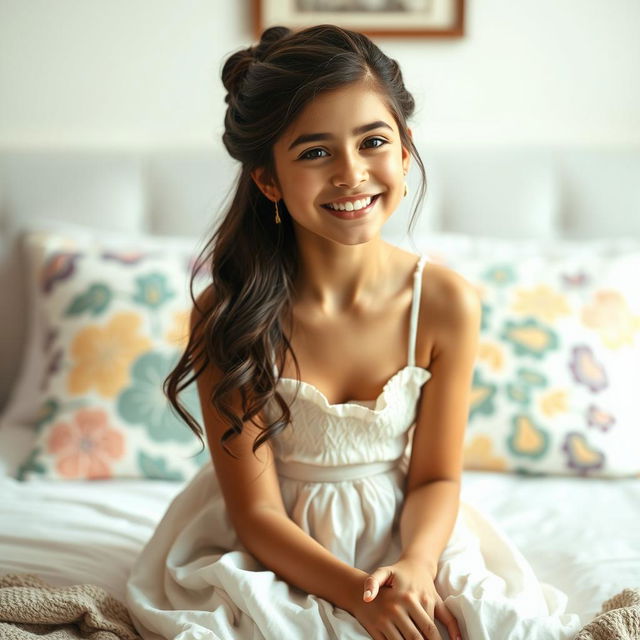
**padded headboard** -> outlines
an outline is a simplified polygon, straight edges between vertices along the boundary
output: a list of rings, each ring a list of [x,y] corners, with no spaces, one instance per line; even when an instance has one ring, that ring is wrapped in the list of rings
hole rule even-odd
[[[237,164],[218,148],[203,149],[136,151],[89,150],[67,151],[0,151],[0,327],[0,410],[5,403],[17,373],[26,335],[26,285],[16,239],[21,231],[40,218],[63,220],[113,231],[201,237],[209,231],[224,205],[237,177]],[[572,239],[632,236],[640,238],[640,147],[608,148],[511,147],[499,148],[434,148],[418,144],[427,172],[427,197],[410,246],[420,247],[420,238],[438,231],[509,238]],[[410,195],[384,227],[383,235],[397,244],[407,245],[405,234],[420,175],[414,160],[408,178]]]

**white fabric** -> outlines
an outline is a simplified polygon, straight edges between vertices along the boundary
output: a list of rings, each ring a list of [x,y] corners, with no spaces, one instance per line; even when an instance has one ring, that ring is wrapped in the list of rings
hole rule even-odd
[[[353,616],[325,600],[291,587],[247,552],[232,527],[212,464],[206,464],[173,502],[134,566],[128,585],[127,602],[136,625],[146,640],[159,638],[188,639],[267,639],[297,638],[366,640],[370,636]],[[303,383],[291,407],[293,424],[273,440],[277,463],[295,471],[296,479],[279,475],[281,491],[288,514],[303,530],[344,561],[367,572],[396,560],[401,552],[399,530],[394,526],[403,502],[403,486],[419,394],[431,373],[409,364],[390,379],[372,408],[359,403],[329,404],[325,396],[311,384]],[[491,521],[474,508],[463,502],[450,540],[442,556],[437,579],[438,590],[458,620],[466,640],[568,640],[582,627],[578,614],[565,614],[566,595],[553,587],[540,583],[523,555]],[[368,467],[372,473],[352,479],[338,479],[338,469],[387,463],[390,468]],[[290,403],[296,392],[295,380],[280,379],[280,390]],[[415,350],[415,327],[410,336],[409,354]],[[426,260],[422,256],[416,270],[420,272]],[[414,279],[414,307],[419,288]]]
[[[558,586],[569,595],[568,610],[579,613],[583,625],[592,620],[603,602],[624,588],[640,585],[640,478],[617,480],[558,477],[541,478],[494,472],[464,471],[462,479],[462,498],[467,505],[479,505],[522,552],[541,580]],[[185,486],[181,483],[150,480],[19,482],[12,478],[0,477],[0,573],[35,573],[60,586],[78,583],[98,584],[120,599],[125,598],[125,583],[132,565],[174,496]],[[10,451],[0,444],[0,464]]]
[[[20,482],[11,477],[0,477],[0,574],[13,573],[34,573],[55,586],[66,586],[74,584],[94,584],[103,588],[118,599],[124,601],[126,582],[131,566],[165,510],[168,503],[182,488],[182,483],[152,480],[63,481],[59,482],[43,481]]]

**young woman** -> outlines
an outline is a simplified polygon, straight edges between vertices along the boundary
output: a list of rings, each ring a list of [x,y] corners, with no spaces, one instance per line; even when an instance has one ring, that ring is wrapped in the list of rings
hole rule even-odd
[[[143,638],[405,640],[409,639],[570,639],[580,626],[577,616],[563,615],[564,594],[538,582],[523,556],[481,513],[459,501],[463,443],[482,308],[474,288],[456,273],[383,241],[380,231],[407,193],[405,179],[413,156],[424,178],[424,169],[407,124],[415,106],[398,66],[365,36],[327,24],[295,32],[279,26],[264,31],[259,45],[231,54],[222,71],[228,101],[223,142],[242,167],[233,200],[203,255],[213,279],[194,305],[189,345],[165,386],[170,400],[198,437],[203,431],[176,396],[196,379],[211,459],[175,499],[134,567],[128,586],[128,605]]]

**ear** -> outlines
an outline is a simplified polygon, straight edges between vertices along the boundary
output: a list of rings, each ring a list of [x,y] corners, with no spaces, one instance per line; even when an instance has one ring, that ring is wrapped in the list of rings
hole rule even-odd
[[[258,187],[265,196],[270,200],[274,202],[280,200],[282,196],[279,189],[274,183],[266,178],[266,172],[264,168],[260,167],[251,172],[251,176]]]
[[[403,144],[402,149],[402,159],[403,171],[405,175],[407,174],[410,166],[411,154],[409,150]],[[408,133],[410,138],[413,140],[413,136],[411,128],[407,128]]]

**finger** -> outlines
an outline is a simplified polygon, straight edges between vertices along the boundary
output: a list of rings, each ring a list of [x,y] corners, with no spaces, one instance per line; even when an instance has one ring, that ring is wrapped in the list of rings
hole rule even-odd
[[[396,623],[404,639],[412,639],[418,637],[424,638],[430,640],[443,640],[438,636],[433,634],[438,632],[434,623],[430,620],[423,608],[422,614],[415,617],[407,615],[403,615]]]
[[[369,601],[373,600],[376,596],[378,592],[378,585],[376,580],[373,576],[369,576],[365,579],[363,599],[365,601]]]
[[[363,600],[370,601],[374,599],[378,593],[380,585],[384,584],[392,572],[388,569],[383,568],[379,568],[366,578],[364,584],[364,589]]]
[[[411,638],[411,635],[403,635],[393,622],[389,621],[383,629],[385,640],[405,640],[405,638]]]
[[[411,607],[409,611],[412,620],[412,624],[414,624],[423,636],[425,638],[429,640],[443,640],[439,632],[432,616],[430,616],[423,606],[416,604],[415,607]]]
[[[456,619],[441,599],[435,606],[435,615],[439,621],[443,623],[447,629],[451,640],[461,640],[462,636]]]

